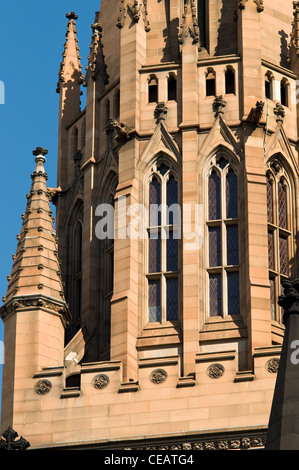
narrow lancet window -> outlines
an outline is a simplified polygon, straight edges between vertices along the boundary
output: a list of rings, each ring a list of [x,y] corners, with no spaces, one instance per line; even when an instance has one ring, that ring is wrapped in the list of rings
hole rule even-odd
[[[168,163],[163,161],[156,168],[150,179],[149,186],[149,211],[148,234],[148,265],[147,274],[148,296],[148,322],[152,323],[155,322],[161,323],[177,321],[179,317],[179,233],[180,216],[178,218],[178,184],[176,174]]]
[[[239,315],[240,311],[239,270],[240,266],[239,253],[238,191],[238,178],[228,159],[222,158],[218,159],[216,164],[212,167],[208,181],[208,219],[207,223],[208,237],[208,261],[209,303],[209,314],[211,317],[216,316]]]

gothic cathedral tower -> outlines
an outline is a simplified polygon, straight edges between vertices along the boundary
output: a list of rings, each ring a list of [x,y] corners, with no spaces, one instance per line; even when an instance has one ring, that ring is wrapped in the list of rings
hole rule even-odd
[[[8,359],[3,374],[2,431],[11,426],[28,440],[33,448],[132,448],[223,449],[264,447],[284,331],[278,299],[283,278],[298,277],[297,237],[299,188],[297,79],[299,72],[299,2],[272,0],[102,0],[92,28],[92,37],[86,72],[81,67],[74,11],[67,14],[68,26],[57,88],[60,97],[57,188],[46,188],[45,149],[37,148],[35,170],[6,297],[0,311],[5,327],[5,349]],[[56,205],[56,233],[54,233],[49,201]],[[86,108],[80,109],[81,87],[86,87]]]

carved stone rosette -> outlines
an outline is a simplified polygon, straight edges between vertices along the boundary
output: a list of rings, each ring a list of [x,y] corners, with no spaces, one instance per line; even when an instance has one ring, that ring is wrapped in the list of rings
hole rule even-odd
[[[109,385],[110,381],[109,377],[107,375],[103,374],[99,374],[93,379],[92,383],[94,387],[95,388],[99,390],[106,388]]]
[[[280,361],[279,358],[272,358],[274,359],[270,359],[266,364],[266,370],[270,373],[274,374],[278,372],[279,366]]]
[[[207,373],[210,378],[215,379],[222,377],[224,375],[225,369],[223,365],[221,364],[216,363],[209,366],[207,370]]]
[[[41,380],[36,383],[34,388],[36,393],[39,395],[44,395],[48,393],[49,393],[52,387],[52,383],[48,380],[42,379],[44,380]]]
[[[166,381],[166,380],[168,376],[167,372],[163,369],[155,369],[150,375],[150,380],[155,384],[160,384]]]

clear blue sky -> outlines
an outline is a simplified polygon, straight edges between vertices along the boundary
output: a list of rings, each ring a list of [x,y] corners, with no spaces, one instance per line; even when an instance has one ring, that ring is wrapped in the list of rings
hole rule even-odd
[[[31,0],[25,3],[20,0],[15,0],[11,2],[2,2],[0,20],[0,80],[5,86],[5,104],[0,104],[0,139],[1,179],[0,189],[1,199],[1,241],[0,250],[1,254],[0,273],[0,304],[5,295],[7,286],[7,276],[11,273],[13,255],[17,245],[16,237],[21,228],[21,215],[26,209],[26,195],[30,189],[31,181],[30,177],[35,165],[32,152],[38,145],[48,149],[46,168],[49,177],[48,185],[56,188],[58,102],[59,96],[56,91],[60,61],[61,62],[67,24],[65,14],[74,11],[78,14],[77,26],[81,60],[85,72],[91,39],[91,25],[94,21],[95,13],[100,7],[100,0],[53,0],[46,2]],[[0,319],[0,340],[4,340],[3,324]],[[0,365],[0,406],[1,400],[2,367]]]

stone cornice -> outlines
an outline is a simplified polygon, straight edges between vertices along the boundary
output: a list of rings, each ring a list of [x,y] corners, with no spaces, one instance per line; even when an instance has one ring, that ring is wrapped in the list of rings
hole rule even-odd
[[[65,324],[70,320],[70,315],[68,306],[65,301],[58,302],[57,300],[41,295],[33,295],[31,296],[16,296],[11,299],[0,308],[0,317],[3,321],[9,316],[19,310],[29,310],[44,309],[62,317]]]

